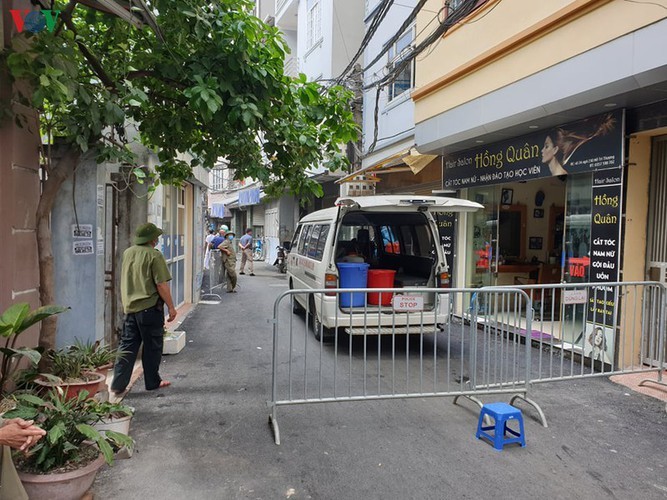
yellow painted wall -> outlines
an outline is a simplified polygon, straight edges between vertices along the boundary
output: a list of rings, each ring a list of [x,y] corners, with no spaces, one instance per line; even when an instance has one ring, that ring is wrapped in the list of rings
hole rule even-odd
[[[624,252],[622,266],[623,272],[622,281],[641,281],[645,280],[646,266],[645,258],[646,254],[648,210],[652,135],[660,135],[657,130],[649,133],[634,135],[629,140],[629,164],[628,168]],[[620,323],[621,344],[618,349],[620,366],[628,368],[641,365],[641,323],[642,299],[644,295],[643,287],[636,288],[630,287],[624,300],[623,313]]]
[[[491,0],[461,26],[445,35],[427,56],[418,56],[416,65],[415,116],[417,123],[547,68],[572,57],[667,17],[667,10],[653,5],[632,3],[621,0],[551,0],[547,1],[521,0],[503,1]],[[420,94],[421,90],[442,78],[460,72],[460,78],[427,95]],[[483,55],[499,58],[481,66],[465,69],[466,64]],[[433,19],[434,13],[423,10],[418,19],[418,33]],[[533,33],[524,47],[516,40],[527,35],[541,22],[547,23]],[[436,12],[441,6],[441,0],[431,0],[425,8]],[[520,44],[510,49],[502,49],[510,40]],[[559,27],[552,24],[559,19],[568,19],[567,23]],[[421,37],[433,30],[433,22]],[[578,18],[566,17],[576,10]],[[593,9],[585,13],[578,9]]]

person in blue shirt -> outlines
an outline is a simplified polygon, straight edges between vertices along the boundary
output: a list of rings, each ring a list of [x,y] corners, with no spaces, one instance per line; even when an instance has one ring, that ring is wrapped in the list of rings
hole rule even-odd
[[[245,274],[244,270],[245,268],[246,262],[248,262],[249,270],[250,271],[249,276],[255,276],[254,271],[253,253],[252,246],[252,229],[248,228],[245,234],[240,239],[239,246],[242,252],[241,264],[240,267],[240,274],[243,275]]]
[[[210,248],[213,249],[218,249],[219,245],[225,241],[226,237],[226,229],[222,227],[219,230],[219,234],[213,238],[213,239],[210,244]]]

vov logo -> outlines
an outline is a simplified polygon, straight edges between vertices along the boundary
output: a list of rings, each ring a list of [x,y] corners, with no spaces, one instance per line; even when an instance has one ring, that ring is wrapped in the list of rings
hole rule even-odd
[[[20,34],[25,30],[34,33],[38,33],[46,29],[50,32],[54,31],[56,22],[61,11],[59,10],[36,10],[26,9],[22,10],[16,9],[11,9],[10,11],[15,27]]]

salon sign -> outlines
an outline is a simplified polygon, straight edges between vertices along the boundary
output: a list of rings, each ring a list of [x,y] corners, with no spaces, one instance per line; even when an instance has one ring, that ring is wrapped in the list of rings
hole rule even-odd
[[[443,180],[445,188],[459,189],[476,186],[522,181],[554,176],[561,176],[622,167],[623,128],[623,110],[618,110],[556,127],[532,134],[445,156],[443,164]]]

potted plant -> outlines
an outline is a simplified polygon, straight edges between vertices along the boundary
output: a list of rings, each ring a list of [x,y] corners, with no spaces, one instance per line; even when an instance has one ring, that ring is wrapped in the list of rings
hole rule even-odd
[[[8,382],[12,379],[18,368],[20,359],[27,359],[30,365],[34,367],[39,363],[41,356],[39,350],[27,347],[16,347],[19,337],[24,331],[48,317],[64,312],[70,308],[58,306],[44,306],[31,311],[28,303],[19,303],[11,306],[0,315],[0,335],[4,340],[4,346],[0,348],[2,359],[0,363],[0,396],[5,397]],[[8,399],[3,399],[0,405],[0,413],[6,408]]]
[[[49,361],[49,365],[51,369],[51,373],[42,373],[35,379],[35,383],[41,386],[49,388],[58,387],[62,387],[66,394],[66,398],[75,398],[80,392],[85,391],[89,394],[91,398],[98,392],[100,384],[107,377],[91,370],[85,356],[79,351],[68,349],[48,351],[45,355]]]
[[[119,403],[92,401],[97,414],[103,415],[98,422],[93,425],[98,431],[107,431],[109,430],[123,434],[129,435],[130,422],[134,414],[134,409],[126,405]]]
[[[21,480],[30,498],[42,498],[52,500],[79,499],[91,486],[98,470],[104,463],[113,464],[113,447],[132,446],[132,440],[127,436],[110,430],[101,433],[92,425],[105,416],[95,402],[83,391],[73,398],[68,398],[62,389],[52,389],[42,398],[32,394],[24,394],[15,396],[17,407],[6,414],[7,418],[22,418],[32,420],[48,433],[33,447],[28,456],[16,452],[14,459]]]
[[[99,340],[93,343],[89,342],[84,342],[77,340],[75,344],[68,349],[80,353],[83,358],[83,362],[88,365],[91,370],[96,371],[105,375],[119,357],[126,353],[118,349],[114,349],[109,346],[102,346]]]
[[[77,353],[82,357],[82,364],[86,365],[90,370],[104,376],[106,378],[100,383],[99,390],[106,390],[106,379],[109,369],[111,369],[118,358],[127,352],[117,348],[115,349],[108,346],[102,346],[100,341],[92,342],[84,342],[77,340],[75,344],[68,349]]]

